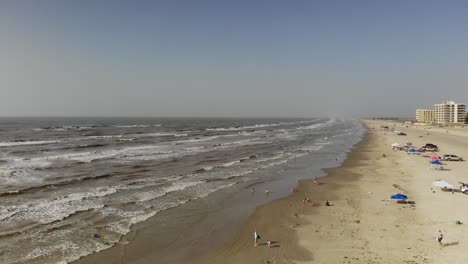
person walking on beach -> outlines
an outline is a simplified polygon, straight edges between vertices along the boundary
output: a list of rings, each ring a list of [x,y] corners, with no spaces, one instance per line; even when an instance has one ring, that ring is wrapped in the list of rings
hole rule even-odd
[[[316,185],[320,184],[318,183],[318,179],[319,178],[315,177],[313,183]]]
[[[443,231],[439,230],[439,234],[438,235],[437,240],[440,245],[442,245],[442,241],[444,237],[442,232]]]
[[[254,246],[256,247],[258,246],[258,242],[261,238],[256,229],[254,232]]]
[[[265,195],[267,195],[267,197],[270,193],[270,191],[267,187],[265,190]]]

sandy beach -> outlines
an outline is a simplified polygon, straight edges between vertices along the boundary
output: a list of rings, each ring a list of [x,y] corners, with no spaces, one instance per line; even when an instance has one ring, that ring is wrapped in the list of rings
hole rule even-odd
[[[327,170],[328,176],[320,179],[320,184],[316,185],[310,180],[300,182],[297,193],[258,208],[238,235],[237,239],[220,249],[194,262],[195,263],[453,263],[468,263],[468,258],[464,249],[468,241],[467,225],[455,225],[457,220],[464,222],[468,217],[468,211],[464,210],[468,196],[461,193],[444,192],[437,188],[432,189],[431,182],[440,179],[446,180],[458,187],[457,182],[467,180],[466,171],[468,164],[464,162],[446,162],[447,171],[436,171],[430,168],[427,157],[409,155],[405,152],[392,151],[391,144],[397,142],[401,144],[411,142],[418,147],[430,142],[438,145],[441,150],[439,154],[450,153],[468,157],[466,137],[465,131],[453,133],[435,129],[426,136],[422,128],[406,128],[405,125],[395,123],[398,129],[407,133],[407,136],[398,136],[391,132],[384,132],[379,126],[395,124],[382,121],[366,121],[369,131],[365,139],[357,146],[341,167]],[[391,194],[404,193],[413,204],[400,204],[393,200],[388,200]],[[256,249],[253,245],[253,232],[254,228],[261,234],[262,242]],[[310,197],[314,202],[313,206],[303,205],[303,197]],[[445,235],[441,246],[436,240],[439,230]],[[328,198],[333,206],[328,207],[323,204]],[[266,240],[272,240],[272,248],[266,246]]]
[[[457,225],[455,221],[468,222],[468,211],[464,210],[468,196],[459,192],[445,192],[430,185],[433,181],[445,179],[458,188],[458,181],[468,181],[466,174],[468,162],[444,162],[445,171],[431,169],[428,158],[421,155],[410,155],[403,151],[393,151],[391,145],[395,143],[403,144],[410,142],[419,147],[427,143],[437,144],[440,149],[439,156],[448,153],[468,157],[467,130],[431,129],[428,136],[422,127],[409,127],[405,124],[371,120],[364,121],[369,129],[365,137],[353,150],[341,166],[326,170],[327,176],[319,178],[319,185],[311,179],[299,181],[296,192],[258,207],[248,219],[237,219],[244,223],[239,233],[233,225],[224,228],[234,238],[222,244],[210,243],[206,254],[193,253],[193,257],[189,263],[199,264],[224,263],[468,263],[468,257],[463,251],[468,241],[467,224]],[[147,250],[126,251],[118,248],[82,259],[76,263],[153,263],[158,257]],[[389,200],[390,196],[397,193],[408,195],[409,204]],[[383,125],[405,132],[408,136],[399,136],[392,132],[382,130]],[[259,247],[254,247],[253,230],[258,231],[261,237]],[[441,245],[436,241],[439,231],[445,236]],[[151,248],[151,237],[149,237],[141,247]],[[205,234],[214,238],[222,229],[218,229],[215,233]],[[331,206],[325,206],[325,200],[330,200]],[[303,200],[308,198],[312,200],[311,205]],[[261,190],[254,195],[265,196]],[[186,252],[190,248],[180,248],[181,252]],[[267,240],[271,240],[271,247],[267,247]]]

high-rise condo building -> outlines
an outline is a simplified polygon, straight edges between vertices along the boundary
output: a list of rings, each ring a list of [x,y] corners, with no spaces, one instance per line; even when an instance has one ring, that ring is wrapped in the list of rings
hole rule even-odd
[[[452,101],[447,101],[440,104],[435,104],[434,114],[435,118],[435,122],[440,124],[461,123],[465,123],[466,117],[466,104],[459,104]]]
[[[435,120],[435,111],[432,109],[417,109],[416,112],[416,120],[417,122],[426,123],[433,123]]]

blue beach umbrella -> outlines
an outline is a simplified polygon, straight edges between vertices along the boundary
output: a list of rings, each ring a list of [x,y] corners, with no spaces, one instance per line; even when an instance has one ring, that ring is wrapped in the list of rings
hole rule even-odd
[[[408,150],[408,153],[411,153],[414,154],[419,152],[415,149],[412,149]]]
[[[429,162],[434,165],[444,165],[438,160],[436,160],[434,161]]]
[[[392,199],[399,200],[406,200],[408,197],[405,195],[399,193],[394,195],[393,194],[390,198]]]

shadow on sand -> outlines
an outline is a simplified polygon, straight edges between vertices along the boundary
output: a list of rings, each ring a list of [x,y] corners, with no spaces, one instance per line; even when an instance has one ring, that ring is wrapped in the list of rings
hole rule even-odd
[[[445,243],[441,245],[444,247],[457,245],[460,243],[458,242],[451,242],[449,243]]]

